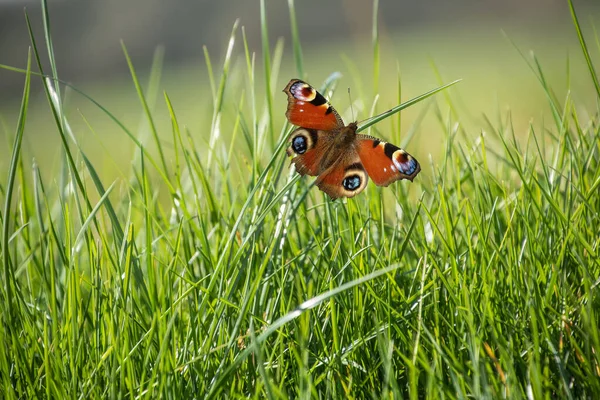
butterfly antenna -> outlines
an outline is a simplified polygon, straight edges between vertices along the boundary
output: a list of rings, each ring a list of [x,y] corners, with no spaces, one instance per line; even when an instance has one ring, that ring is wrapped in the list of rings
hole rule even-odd
[[[355,121],[355,118],[353,108],[353,104],[351,96],[351,91],[349,86],[348,89],[348,93],[349,97],[350,105],[352,116],[352,121]]]

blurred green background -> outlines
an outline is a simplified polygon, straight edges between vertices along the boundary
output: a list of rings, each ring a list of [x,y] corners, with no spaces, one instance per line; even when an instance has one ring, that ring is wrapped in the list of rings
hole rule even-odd
[[[596,109],[590,81],[578,44],[566,1],[558,0],[448,0],[408,1],[382,0],[379,4],[379,36],[381,43],[381,72],[377,88],[373,84],[372,2],[360,0],[296,1],[296,10],[308,81],[317,87],[335,70],[343,74],[338,88],[352,87],[353,100],[364,105],[354,110],[358,120],[367,118],[376,92],[381,95],[376,110],[381,112],[398,103],[398,70],[401,75],[403,101],[460,77],[464,80],[448,92],[457,106],[457,117],[470,134],[477,135],[486,128],[484,114],[496,123],[510,110],[517,133],[525,133],[531,121],[538,124],[550,118],[543,91],[511,40],[528,56],[534,51],[559,99],[563,99],[569,86],[579,106]],[[160,45],[164,50],[164,65],[153,115],[166,146],[172,137],[169,117],[161,92],[167,90],[181,124],[188,128],[200,146],[208,140],[213,104],[202,46],[206,46],[218,76],[233,23],[238,17],[247,35],[251,51],[257,52],[257,80],[262,80],[259,1],[107,0],[92,2],[58,0],[49,2],[59,77],[93,97],[135,132],[145,128],[144,116],[119,41],[125,44],[144,85],[156,50]],[[127,169],[136,152],[132,143],[97,107],[71,90],[63,90],[72,129],[104,177],[113,178],[120,169]],[[41,11],[37,1],[0,0],[0,64],[24,68],[30,43],[22,7],[28,8],[40,48],[43,44]],[[46,174],[54,174],[60,162],[60,142],[39,81],[35,78],[24,140],[25,164],[35,158]],[[284,121],[286,97],[278,92],[296,74],[292,56],[287,0],[266,0],[271,46],[279,36],[284,39],[285,49],[275,91],[276,132]],[[6,171],[12,136],[15,132],[24,75],[0,69],[0,171]],[[437,154],[441,128],[435,106],[430,107],[408,150],[423,161]],[[596,0],[575,1],[584,30],[593,38],[593,30],[600,20],[600,2]],[[232,68],[233,82],[244,83],[244,50],[238,30]],[[245,84],[228,86],[226,109],[233,119]],[[428,102],[422,103],[403,112],[401,136],[405,134]],[[399,141],[392,120],[380,122],[375,133],[388,140]],[[349,102],[346,90],[337,90],[331,102],[348,119]],[[600,45],[590,38],[589,43],[592,55],[597,58]],[[233,122],[224,120],[224,135]],[[444,119],[449,108],[441,107]]]

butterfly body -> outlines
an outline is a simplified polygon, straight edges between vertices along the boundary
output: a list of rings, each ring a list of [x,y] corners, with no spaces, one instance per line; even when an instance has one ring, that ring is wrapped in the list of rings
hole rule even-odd
[[[364,190],[370,177],[378,186],[386,186],[399,179],[413,180],[420,170],[419,164],[410,154],[395,146],[370,136],[357,134],[358,127],[355,122],[345,125],[337,112],[321,94],[308,84],[298,79],[292,79],[284,90],[288,97],[287,119],[293,124],[300,127],[290,134],[288,155],[293,156],[292,161],[300,175],[317,176],[317,186],[333,199],[341,197],[352,197]]]

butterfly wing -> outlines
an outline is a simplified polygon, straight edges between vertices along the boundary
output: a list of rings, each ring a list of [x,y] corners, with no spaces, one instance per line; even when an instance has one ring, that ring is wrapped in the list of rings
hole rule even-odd
[[[298,79],[292,79],[288,84],[283,91],[288,95],[288,105],[286,113],[287,119],[294,125],[306,128],[321,130],[332,130],[337,128],[341,128],[345,125],[337,112],[324,97],[318,91],[308,84]]]
[[[297,172],[301,175],[308,175],[315,176],[319,175],[324,168],[322,164],[323,157],[330,152],[333,139],[334,132],[314,129],[302,128],[298,128],[290,135],[289,144],[287,151],[288,155],[293,157],[292,162],[295,166]]]
[[[402,149],[373,137],[364,135],[358,135],[356,149],[361,162],[369,176],[378,186],[386,186],[400,179],[407,179],[412,181],[420,171],[420,166],[416,159]]]
[[[287,151],[288,155],[292,156],[292,162],[300,175],[318,176],[316,183],[318,187],[332,199],[336,199],[340,197],[352,197],[360,193],[366,187],[368,180],[368,175],[354,146],[350,145],[346,148],[335,146],[335,136],[339,134],[338,130],[330,131],[302,128],[298,128],[291,134]]]
[[[351,150],[345,151],[336,163],[321,173],[317,179],[317,186],[333,200],[342,197],[353,197],[362,192],[367,185],[369,177],[355,149],[351,148]]]

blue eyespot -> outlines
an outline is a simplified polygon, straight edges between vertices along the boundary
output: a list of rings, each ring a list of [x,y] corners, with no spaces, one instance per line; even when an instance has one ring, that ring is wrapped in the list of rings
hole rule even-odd
[[[300,135],[295,137],[292,141],[292,148],[296,154],[304,154],[307,150],[307,141],[305,137]]]
[[[349,191],[353,191],[357,190],[360,186],[361,184],[361,180],[360,176],[356,175],[349,175],[351,176],[347,176],[343,181],[342,184],[345,189]]]

